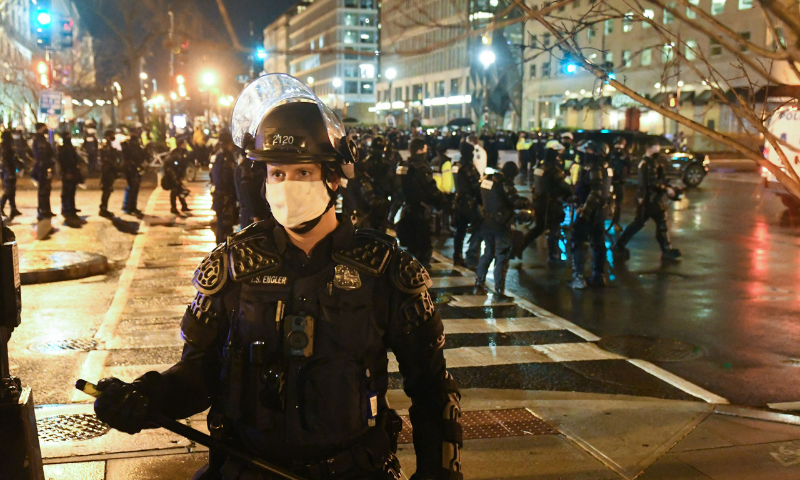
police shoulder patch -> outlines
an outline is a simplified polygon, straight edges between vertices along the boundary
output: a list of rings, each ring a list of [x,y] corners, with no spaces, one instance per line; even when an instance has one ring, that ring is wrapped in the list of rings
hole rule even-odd
[[[490,190],[493,188],[494,182],[487,178],[481,181],[480,187],[483,189]]]
[[[432,280],[429,274],[422,264],[413,256],[404,250],[394,256],[391,271],[391,277],[394,285],[399,288],[402,292],[411,294],[420,293],[426,290],[432,286]]]
[[[392,237],[376,230],[364,229],[359,229],[355,235],[354,245],[349,248],[335,251],[332,256],[333,260],[358,270],[372,276],[380,276],[386,269],[397,247],[396,240]]]
[[[207,295],[213,295],[217,293],[222,289],[228,278],[228,261],[226,253],[226,243],[221,243],[210,253],[206,257],[200,264],[193,275],[192,283],[197,290],[202,294]]]
[[[281,267],[281,258],[265,233],[258,233],[238,241],[233,237],[229,238],[228,245],[231,279],[237,282],[248,280],[256,276],[276,271]]]

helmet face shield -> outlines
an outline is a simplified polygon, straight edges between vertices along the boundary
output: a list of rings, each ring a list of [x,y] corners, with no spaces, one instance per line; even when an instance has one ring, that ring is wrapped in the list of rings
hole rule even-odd
[[[354,163],[358,160],[356,145],[347,139],[345,127],[337,115],[326,106],[308,87],[294,77],[284,74],[268,74],[260,77],[245,87],[235,102],[231,120],[231,132],[234,143],[245,150],[250,159],[260,161],[275,161],[285,163],[324,162],[336,162],[346,176],[351,177]]]

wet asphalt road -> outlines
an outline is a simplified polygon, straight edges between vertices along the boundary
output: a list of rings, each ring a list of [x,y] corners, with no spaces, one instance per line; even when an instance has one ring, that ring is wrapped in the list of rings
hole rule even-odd
[[[762,195],[756,175],[738,174],[711,174],[699,189],[688,192],[689,208],[669,211],[673,244],[685,253],[682,262],[662,264],[650,224],[629,243],[633,257],[624,265],[611,261],[609,288],[574,292],[564,285],[571,273],[568,267],[547,267],[543,240],[520,261],[513,261],[508,284],[511,291],[601,337],[597,345],[627,357],[646,360],[736,404],[763,406],[769,403],[800,401],[800,327],[796,326],[800,304],[800,228],[782,223],[783,206],[773,194]],[[24,323],[14,334],[11,345],[12,372],[34,388],[35,403],[68,403],[72,394],[71,384],[87,363],[87,352],[64,352],[57,355],[37,353],[30,345],[53,338],[91,338],[104,320],[135,237],[136,219],[124,217],[113,223],[95,216],[98,191],[79,191],[78,203],[90,221],[80,230],[63,227],[49,240],[33,242],[31,227],[35,195],[29,191],[20,191],[20,202],[26,215],[13,224],[22,248],[79,249],[105,254],[113,266],[107,275],[59,283],[23,287]],[[142,253],[142,270],[132,284],[131,297],[120,327],[120,335],[155,328],[150,324],[138,326],[132,313],[158,321],[158,329],[168,333],[161,345],[122,345],[110,350],[96,375],[124,372],[133,378],[147,369],[168,365],[178,358],[181,345],[172,338],[177,332],[180,316],[191,296],[190,277],[195,265],[212,244],[210,230],[196,231],[166,226],[153,229]],[[591,360],[498,365],[489,375],[484,368],[466,363],[456,373],[460,382],[474,386],[608,392],[682,398],[686,395],[619,360],[607,360],[592,352]],[[554,345],[583,341],[563,328],[510,334],[452,333],[448,336],[448,349],[488,346],[502,348],[530,345]],[[443,318],[448,320],[468,317],[463,309],[441,306]],[[632,220],[634,189],[628,190],[624,224]],[[438,295],[468,292],[467,286],[437,289]],[[451,239],[441,243],[439,250],[449,257]],[[491,313],[491,317],[527,316],[523,313]],[[120,189],[112,197],[112,206],[121,203]],[[445,265],[434,277],[452,275]],[[139,202],[146,203],[150,191],[144,189]],[[54,210],[58,208],[57,189],[53,191]]]
[[[609,252],[609,287],[575,292],[564,285],[572,273],[569,267],[547,267],[544,237],[526,252],[522,261],[512,261],[507,283],[509,290],[603,338],[598,345],[635,358],[643,358],[737,404],[764,406],[769,403],[800,401],[800,226],[790,226],[779,198],[762,192],[756,173],[711,173],[698,189],[688,191],[689,208],[670,211],[668,218],[673,246],[682,249],[683,260],[675,263],[663,263],[654,236],[655,228],[651,221],[630,243],[631,260],[618,263]],[[628,186],[622,224],[631,222],[634,211],[635,186]],[[452,249],[450,240],[441,249],[449,255]]]

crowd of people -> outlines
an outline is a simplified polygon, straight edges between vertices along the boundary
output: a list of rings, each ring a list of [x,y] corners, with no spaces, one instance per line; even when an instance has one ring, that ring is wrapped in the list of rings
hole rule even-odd
[[[503,295],[510,260],[521,255],[539,237],[545,234],[549,266],[559,267],[567,257],[560,244],[565,244],[572,262],[573,274],[569,285],[576,289],[605,285],[606,232],[613,229],[617,236],[611,251],[624,261],[629,255],[626,245],[650,218],[656,223],[656,237],[664,259],[676,260],[681,252],[670,245],[664,199],[678,197],[681,191],[666,180],[663,168],[656,160],[660,148],[658,143],[647,144],[643,159],[631,159],[624,137],[615,139],[612,146],[590,140],[575,143],[571,132],[545,134],[520,132],[409,131],[350,128],[348,136],[359,151],[353,179],[341,179],[342,212],[358,227],[385,232],[393,229],[400,243],[424,265],[431,263],[434,233],[453,234],[453,264],[476,270],[478,289],[483,289],[489,268],[494,263],[495,294]],[[172,137],[172,148],[162,165],[161,186],[170,192],[171,213],[178,216],[189,215],[185,182],[187,166],[202,155],[209,166],[218,243],[234,232],[271,215],[262,190],[267,172],[262,163],[247,161],[227,130],[222,130],[214,148],[202,137],[198,140],[199,129],[192,134]],[[127,181],[121,211],[141,218],[138,196],[142,175],[151,157],[144,146],[142,130],[132,126],[125,137],[115,130],[106,130],[100,142],[92,125],[87,126],[82,147],[90,165],[99,165],[101,192],[99,216],[114,218],[108,204],[115,180],[122,177]],[[55,150],[48,139],[47,125],[37,124],[30,148],[34,162],[30,173],[38,188],[38,219],[54,217],[49,201],[54,170],[57,161],[62,181],[62,214],[67,222],[81,222],[75,202],[76,186],[86,180],[79,166],[80,159],[68,132],[60,133],[61,143]],[[2,133],[2,178],[4,190],[0,205],[5,216],[5,203],[10,205],[9,219],[21,214],[15,203],[17,159],[14,151],[24,147],[9,129]],[[624,189],[633,161],[639,161],[636,219],[623,231],[620,222]],[[517,159],[498,165],[502,150],[517,150]],[[584,275],[587,243],[591,251],[590,275]],[[530,197],[519,194],[518,183],[532,186]],[[409,151],[406,160],[401,154],[402,149]]]

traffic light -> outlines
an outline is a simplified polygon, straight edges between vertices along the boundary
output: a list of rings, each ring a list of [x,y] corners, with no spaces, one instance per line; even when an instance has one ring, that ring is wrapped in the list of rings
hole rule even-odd
[[[577,73],[579,67],[578,63],[574,61],[570,55],[567,55],[561,62],[561,72],[565,74],[571,75]]]
[[[45,61],[40,61],[37,66],[38,82],[42,87],[49,88],[52,82],[51,71],[49,64]]]
[[[253,71],[257,77],[264,68],[264,61],[267,55],[266,50],[262,46],[258,46],[255,50],[253,57]]]
[[[34,22],[37,44],[42,47],[49,47],[51,44],[52,20],[52,15],[49,9],[43,3],[35,10],[35,15]]]
[[[74,23],[72,18],[67,20],[62,20],[61,25],[61,46],[64,48],[71,48],[73,45],[73,31]]]

